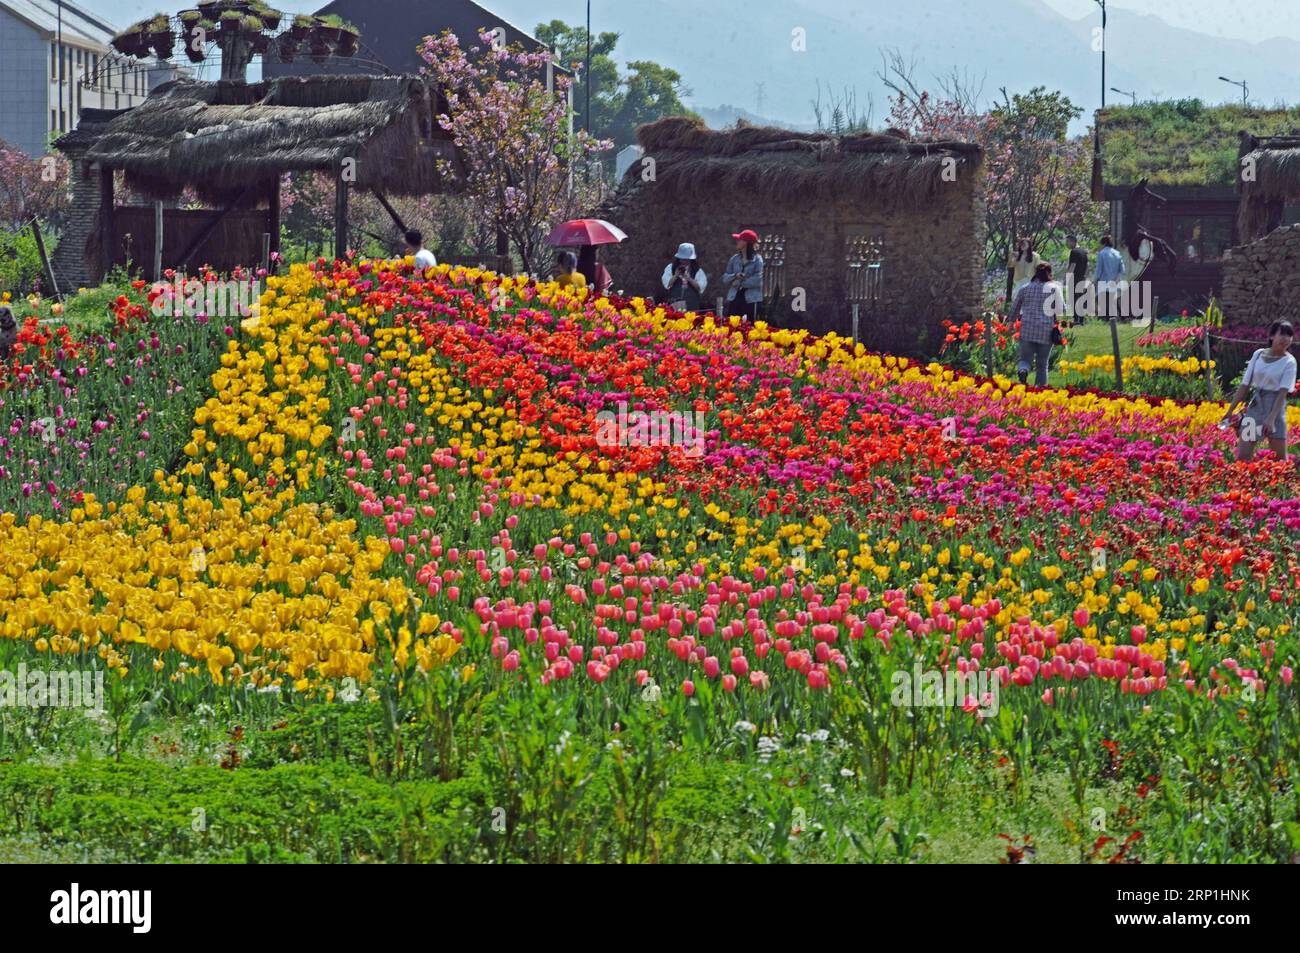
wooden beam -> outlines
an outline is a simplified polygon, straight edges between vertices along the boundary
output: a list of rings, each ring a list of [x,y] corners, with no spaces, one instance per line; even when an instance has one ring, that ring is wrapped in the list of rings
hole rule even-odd
[[[154,247],[152,280],[157,282],[162,280],[162,266],[164,231],[164,213],[162,201],[154,201]]]
[[[58,284],[43,240],[38,220],[34,219],[31,224],[32,232],[45,273],[49,281],[52,296],[57,300],[61,300]]]
[[[187,266],[191,259],[212,235],[228,213],[243,202],[252,193],[253,187],[249,187],[236,200],[221,209],[217,214],[191,243],[177,263],[177,269],[181,270]]]
[[[100,166],[100,215],[101,271],[99,278],[106,276],[113,266],[116,252],[115,243],[114,208],[114,173],[112,168]]]
[[[281,229],[280,179],[278,175],[273,182],[268,194],[267,229],[270,235],[270,250],[273,255],[280,254]],[[270,270],[274,272],[274,259]]]
[[[335,259],[342,259],[346,257],[347,245],[348,216],[348,201],[349,183],[345,180],[341,172],[336,177],[335,214],[334,230],[335,234],[335,244],[334,255]]]
[[[400,232],[404,234],[407,230],[407,227],[401,218],[383,194],[377,188],[372,190],[374,195],[393,220]]]

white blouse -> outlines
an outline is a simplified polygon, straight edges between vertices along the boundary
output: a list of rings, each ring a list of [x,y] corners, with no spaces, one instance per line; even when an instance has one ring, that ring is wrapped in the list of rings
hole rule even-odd
[[[1289,393],[1296,388],[1297,376],[1297,362],[1295,357],[1288,352],[1280,358],[1270,361],[1265,360],[1271,349],[1261,348],[1254,353],[1244,374],[1242,383],[1260,390],[1271,391],[1283,390]]]

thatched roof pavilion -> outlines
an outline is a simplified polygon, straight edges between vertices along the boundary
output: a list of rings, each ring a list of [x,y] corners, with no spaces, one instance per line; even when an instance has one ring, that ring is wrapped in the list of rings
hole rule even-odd
[[[1261,137],[1242,132],[1239,152],[1241,172],[1238,183],[1241,199],[1238,215],[1239,240],[1244,244],[1258,240],[1282,224],[1286,205],[1300,201],[1300,134]]]
[[[127,186],[153,200],[174,200],[188,187],[217,210],[201,222],[170,209],[165,264],[182,267],[201,251],[220,260],[255,261],[244,246],[267,233],[278,251],[280,179],[287,172],[324,172],[336,178],[336,255],[346,250],[347,192],[359,188],[374,192],[400,225],[385,196],[429,194],[447,189],[437,160],[447,160],[459,176],[459,154],[435,117],[446,109],[445,99],[420,76],[344,76],[282,77],[261,83],[175,81],[161,86],[142,104],[126,111],[97,111],[56,144],[87,174],[92,167],[100,172],[97,195],[81,189],[80,202],[97,199],[98,210],[81,244],[101,275],[121,257],[122,222],[114,226],[113,175],[122,169]],[[266,221],[237,223],[239,212],[264,205]],[[241,248],[219,250],[220,241],[208,242],[221,229],[221,240]],[[132,241],[142,240],[143,227],[132,226]],[[162,242],[145,235],[155,253]]]
[[[449,135],[437,125],[435,95],[420,77],[338,76],[301,78],[291,77],[251,84],[178,81],[164,85],[139,106],[97,126],[84,158],[105,167],[125,170],[129,186],[154,198],[174,198],[188,184],[206,200],[221,202],[274,181],[284,172],[313,171],[337,173],[344,159],[355,160],[354,187],[412,196],[441,190],[435,159],[455,159]]]
[[[865,132],[841,136],[824,133],[806,133],[771,127],[743,126],[727,131],[708,130],[701,120],[689,117],[669,117],[639,128],[636,136],[646,155],[654,158],[659,184],[693,193],[718,189],[748,191],[776,200],[803,198],[842,199],[848,197],[888,204],[909,205],[932,199],[954,174],[964,177],[982,165],[982,149],[976,144],[954,141],[917,141],[894,129],[883,133]],[[627,177],[640,176],[640,164],[634,164]]]

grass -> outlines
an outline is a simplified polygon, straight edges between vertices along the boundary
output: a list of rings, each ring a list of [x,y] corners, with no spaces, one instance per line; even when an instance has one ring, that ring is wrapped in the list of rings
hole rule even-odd
[[[19,325],[28,317],[34,314],[44,325],[51,326],[66,324],[77,334],[101,331],[109,327],[114,319],[111,304],[127,287],[128,281],[127,276],[115,274],[106,282],[93,288],[75,289],[64,294],[61,313],[55,313],[55,301],[52,297],[42,298],[33,308],[26,296],[14,296],[9,304]]]
[[[1146,176],[1153,186],[1232,186],[1236,178],[1239,129],[1263,136],[1285,134],[1300,125],[1300,107],[1287,109],[1263,109],[1235,104],[1207,107],[1197,98],[1176,101],[1143,103],[1130,107],[1109,107],[1100,116],[1106,182],[1110,184],[1134,184]]]
[[[382,726],[377,707],[308,704],[235,721],[187,712],[157,719],[134,738],[120,763],[106,758],[107,724],[66,710],[24,725],[36,747],[16,762],[0,760],[0,802],[14,807],[0,818],[0,862],[412,862],[505,860],[536,851],[534,859],[619,861],[624,856],[609,831],[626,823],[608,758],[574,797],[572,812],[593,824],[566,837],[542,823],[510,828],[515,847],[492,821],[511,796],[477,760],[457,779],[388,776],[370,757]],[[1072,824],[1068,775],[1062,769],[1039,772],[1013,793],[1008,774],[977,762],[954,766],[937,792],[919,787],[879,795],[858,778],[842,778],[843,756],[835,743],[812,742],[760,762],[690,747],[674,752],[653,792],[650,859],[675,862],[742,861],[759,856],[793,861],[864,860],[888,863],[927,862],[994,863],[1005,856],[1004,833],[1020,844],[1031,830],[1037,862],[1077,862],[1093,836]],[[1099,779],[1089,786],[1089,802],[1119,820],[1125,802],[1142,804],[1129,781]]]

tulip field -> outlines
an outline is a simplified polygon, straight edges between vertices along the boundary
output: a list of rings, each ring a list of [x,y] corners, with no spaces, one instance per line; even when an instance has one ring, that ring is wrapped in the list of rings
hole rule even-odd
[[[446,265],[419,277],[408,261],[317,261],[269,278],[254,316],[185,316],[166,290],[131,287],[115,302],[112,326],[89,334],[29,322],[0,382],[0,670],[104,672],[104,704],[80,709],[5,702],[0,717],[0,859],[374,861],[1287,862],[1300,855],[1300,718],[1293,675],[1300,653],[1300,500],[1294,459],[1232,463],[1222,404],[1031,386],[869,352],[843,338],[665,311],[652,305]],[[699,434],[641,425],[657,412],[705,421]]]

